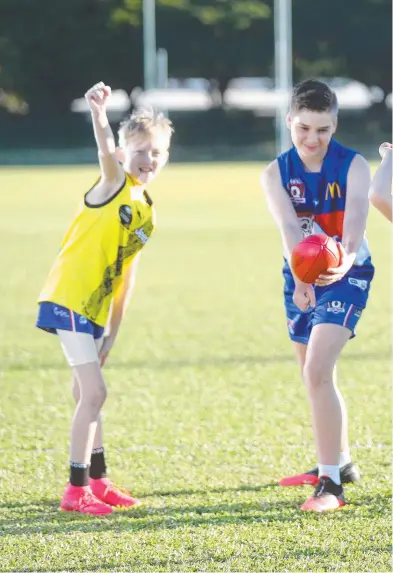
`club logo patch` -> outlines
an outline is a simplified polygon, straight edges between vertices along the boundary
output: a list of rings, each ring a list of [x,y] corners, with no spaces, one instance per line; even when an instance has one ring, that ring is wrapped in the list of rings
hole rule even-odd
[[[288,184],[288,188],[291,198],[292,202],[295,204],[303,204],[306,202],[305,193],[305,184],[299,179],[290,179]]]
[[[327,311],[327,312],[331,312],[335,314],[344,313],[345,311],[345,303],[340,301],[330,301],[332,302],[328,302]]]
[[[119,209],[119,214],[122,225],[126,227],[127,229],[130,227],[132,220],[132,211],[130,206],[128,205],[121,205]]]

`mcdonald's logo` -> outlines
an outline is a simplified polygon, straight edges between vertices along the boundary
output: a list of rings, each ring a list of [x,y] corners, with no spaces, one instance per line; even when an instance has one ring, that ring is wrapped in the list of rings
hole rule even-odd
[[[332,183],[328,183],[326,189],[325,200],[327,200],[329,195],[329,193],[332,200],[336,196],[340,198],[341,198],[341,190],[339,185],[336,181]]]

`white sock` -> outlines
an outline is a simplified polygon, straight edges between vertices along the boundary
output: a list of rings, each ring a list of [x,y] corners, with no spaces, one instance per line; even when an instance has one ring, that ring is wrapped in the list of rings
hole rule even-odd
[[[327,465],[318,463],[319,477],[323,476],[327,476],[328,477],[338,485],[342,484],[341,483],[340,476],[340,470],[338,465]]]
[[[341,468],[350,463],[351,463],[351,456],[349,450],[344,450],[346,451],[340,452],[339,465],[340,469]]]

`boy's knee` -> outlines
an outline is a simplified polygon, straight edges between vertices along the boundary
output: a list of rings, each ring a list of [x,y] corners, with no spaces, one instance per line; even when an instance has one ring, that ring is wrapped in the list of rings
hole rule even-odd
[[[309,391],[317,390],[319,388],[323,385],[333,383],[333,374],[330,368],[329,368],[322,362],[316,359],[305,362],[303,370],[303,378],[306,386]]]
[[[99,366],[97,362],[92,362],[79,366],[75,374],[78,381],[78,390],[75,390],[74,396],[78,396],[78,391],[80,395],[78,400],[86,407],[95,412],[98,412],[106,400],[107,394],[107,389]]]
[[[81,401],[84,405],[89,407],[92,411],[97,412],[101,409],[107,397],[107,387],[103,384],[101,385],[82,393]]]

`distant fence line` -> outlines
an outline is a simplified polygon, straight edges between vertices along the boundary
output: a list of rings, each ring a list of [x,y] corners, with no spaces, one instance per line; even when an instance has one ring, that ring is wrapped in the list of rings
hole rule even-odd
[[[225,112],[221,110],[212,110],[207,112],[181,113],[169,114],[175,127],[171,157],[171,162],[214,161],[266,161],[275,156],[275,128],[274,119],[257,117],[251,112]],[[13,165],[88,164],[97,162],[97,158],[91,124],[80,114],[70,114],[62,117],[13,117],[0,115],[2,128],[0,134],[0,165]],[[337,138],[344,144],[353,147],[371,159],[377,157],[379,144],[384,141],[392,141],[392,122],[391,111],[384,106],[376,106],[365,112],[358,112],[340,117]],[[116,130],[117,124],[112,126]]]

